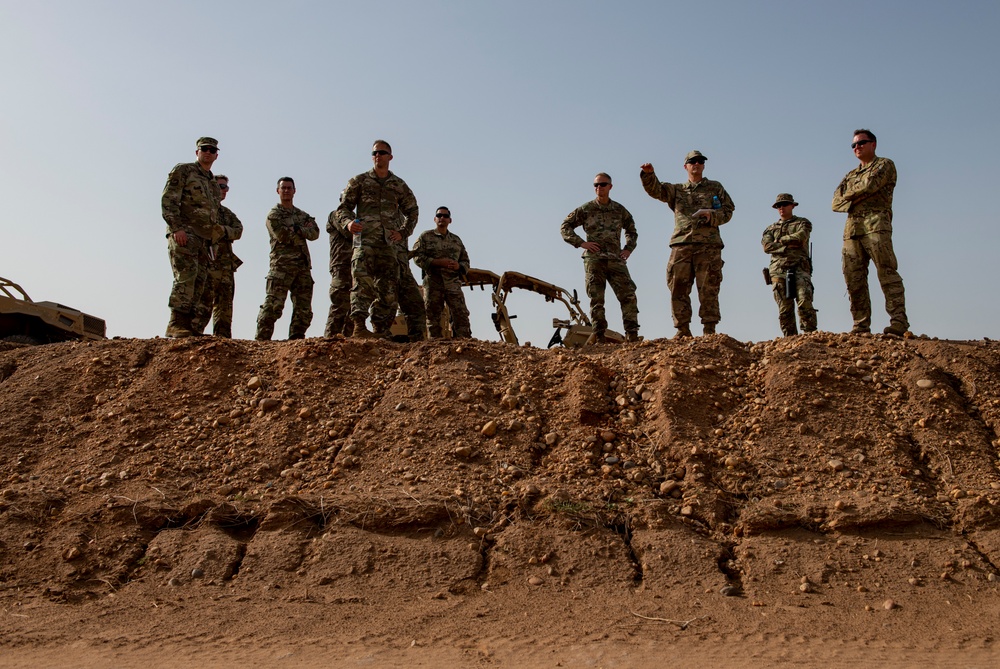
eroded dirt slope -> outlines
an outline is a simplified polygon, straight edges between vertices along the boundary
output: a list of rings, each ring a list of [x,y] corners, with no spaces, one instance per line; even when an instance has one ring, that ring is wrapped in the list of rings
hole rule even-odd
[[[123,340],[0,350],[0,649],[48,648],[78,638],[136,648],[192,643],[223,647],[236,643],[330,642],[361,648],[439,642],[481,661],[491,641],[568,647],[613,639],[779,641],[795,637],[916,648],[992,648],[1000,561],[1000,441],[1000,344],[819,333],[748,345],[722,335],[579,351],[527,349],[477,341],[400,344],[321,339],[272,343],[220,340]]]

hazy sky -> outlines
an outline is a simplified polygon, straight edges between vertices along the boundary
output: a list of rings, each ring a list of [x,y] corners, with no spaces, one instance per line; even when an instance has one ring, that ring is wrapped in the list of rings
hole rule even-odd
[[[20,283],[34,299],[68,304],[107,319],[109,336],[152,337],[164,332],[171,279],[159,199],[170,168],[194,160],[195,138],[208,134],[221,142],[215,171],[232,179],[227,203],[247,228],[234,250],[246,262],[237,273],[234,336],[252,338],[269,260],[265,215],[276,202],[275,180],[287,173],[297,181],[296,205],[315,216],[322,229],[349,177],[369,169],[371,142],[381,136],[393,144],[392,170],[412,187],[422,208],[417,233],[431,227],[434,207],[448,205],[475,267],[520,271],[580,292],[586,308],[581,253],[561,240],[559,225],[568,212],[593,197],[592,178],[599,170],[612,174],[612,193],[636,218],[640,245],[628,263],[638,287],[641,334],[653,338],[673,335],[665,276],[673,217],[668,207],[644,194],[638,166],[651,161],[661,181],[684,181],[683,155],[694,148],[708,156],[705,177],[721,181],[736,202],[735,216],[721,231],[725,242],[720,331],[746,341],[778,337],[777,309],[760,273],[769,260],[760,248],[761,231],[778,217],[771,207],[777,192],[791,192],[814,225],[814,278],[820,330],[846,331],[852,325],[839,261],[844,217],[829,210],[833,190],[856,162],[849,147],[853,128],[869,127],[878,135],[878,152],[896,163],[894,238],[913,331],[943,338],[997,337],[997,214],[990,201],[1000,180],[996,70],[999,60],[1000,2],[851,2],[458,2],[134,2],[0,0],[0,196],[4,205],[0,275]],[[566,309],[520,291],[509,302],[521,339],[543,346]],[[311,336],[321,336],[328,307],[328,236],[311,243],[316,284]],[[496,340],[487,292],[467,294],[475,337]],[[873,328],[888,324],[878,283],[873,285]],[[608,313],[611,329],[621,330],[620,310],[609,288]],[[276,328],[276,338],[286,337],[290,305]]]

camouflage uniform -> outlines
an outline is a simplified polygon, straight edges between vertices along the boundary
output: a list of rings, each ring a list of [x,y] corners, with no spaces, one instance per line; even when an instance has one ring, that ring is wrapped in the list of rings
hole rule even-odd
[[[390,171],[386,178],[379,179],[373,169],[351,179],[342,193],[340,205],[336,211],[337,223],[347,235],[351,234],[347,228],[355,219],[360,220],[364,228],[361,234],[360,246],[354,248],[352,257],[351,320],[361,322],[368,318],[370,307],[373,329],[380,334],[388,333],[395,316],[400,280],[400,269],[404,267],[414,288],[416,284],[408,267],[408,252],[406,240],[416,225],[419,211],[415,196],[405,182]],[[413,304],[413,296],[405,289],[404,310],[423,316],[424,308],[418,291],[417,306]],[[392,242],[389,235],[393,230],[404,236],[400,242]]]
[[[457,235],[447,231],[443,236],[433,229],[422,233],[413,246],[414,261],[423,271],[423,286],[427,320],[431,337],[442,337],[441,322],[445,303],[447,304],[451,317],[453,337],[468,338],[472,336],[469,314],[462,289],[462,278],[470,269],[470,260],[464,244]],[[459,269],[455,271],[432,265],[433,260],[444,258],[459,262]]]
[[[208,261],[207,279],[205,289],[196,309],[192,325],[196,333],[203,333],[209,321],[213,319],[213,335],[232,338],[232,315],[235,285],[235,272],[243,261],[233,253],[232,242],[241,238],[243,231],[243,226],[239,219],[229,208],[220,203],[218,222],[224,231],[217,244],[211,246],[216,259]]]
[[[566,217],[561,226],[561,235],[566,242],[579,249],[585,241],[574,230],[582,225],[587,237],[586,241],[600,244],[602,251],[597,254],[584,250],[585,285],[590,302],[590,314],[596,335],[601,335],[606,331],[605,294],[606,284],[610,284],[620,303],[623,316],[623,323],[626,333],[637,334],[639,329],[636,286],[631,278],[626,262],[621,256],[621,234],[624,229],[626,242],[624,250],[632,252],[636,249],[638,235],[633,217],[625,207],[613,200],[604,205],[592,200],[577,208]]]
[[[337,211],[329,213],[326,229],[330,238],[330,264],[331,282],[329,293],[331,303],[324,333],[327,338],[339,334],[350,336],[353,330],[353,324],[350,317],[350,298],[352,285],[351,268],[353,249],[353,235],[337,224]]]
[[[842,266],[850,300],[850,306],[856,331],[871,331],[871,304],[868,286],[868,261],[874,262],[885,298],[885,303],[892,328],[904,333],[910,326],[906,315],[903,281],[897,270],[898,266],[892,243],[892,201],[896,178],[896,170],[893,162],[886,158],[876,157],[868,166],[860,166],[847,174],[835,191],[832,207],[834,211],[847,213],[842,256]]]
[[[167,225],[168,251],[174,278],[168,304],[173,313],[182,315],[190,322],[203,293],[207,278],[209,254],[208,249],[212,239],[213,230],[217,224],[221,192],[211,171],[205,170],[197,163],[177,164],[170,173],[162,194],[161,203],[162,216]],[[185,246],[178,245],[173,234],[181,229],[187,234],[187,242]]]
[[[721,285],[723,262],[721,252],[724,245],[718,227],[731,220],[735,206],[720,182],[704,179],[696,183],[689,181],[682,184],[662,184],[653,173],[641,172],[642,186],[650,196],[667,203],[675,214],[675,226],[670,241],[671,253],[667,268],[667,282],[671,295],[673,323],[679,329],[688,327],[692,317],[690,294],[693,282],[697,283],[700,307],[699,314],[702,323],[713,328],[721,319],[718,298]],[[713,210],[710,221],[693,215],[698,209],[712,209],[713,195],[718,197],[722,208]]]
[[[258,316],[256,340],[269,340],[273,334],[274,324],[281,316],[286,296],[290,292],[293,311],[289,328],[289,339],[302,339],[312,320],[311,302],[314,282],[311,276],[311,262],[307,242],[319,238],[319,229],[313,217],[296,207],[286,208],[276,204],[268,214],[266,225],[270,236],[270,266],[267,278],[267,294]]]
[[[784,335],[788,336],[797,334],[795,315],[795,304],[798,300],[798,310],[803,332],[814,332],[817,326],[816,311],[813,307],[813,286],[811,282],[811,263],[808,250],[812,224],[805,218],[794,216],[787,220],[779,220],[766,228],[762,237],[763,250],[771,256],[769,271],[775,300],[779,310],[779,324]],[[793,271],[795,292],[794,297],[786,297],[786,275],[789,270]]]

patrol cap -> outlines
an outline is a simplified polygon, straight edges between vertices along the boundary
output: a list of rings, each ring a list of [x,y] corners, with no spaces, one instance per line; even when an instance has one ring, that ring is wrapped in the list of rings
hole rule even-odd
[[[215,138],[209,137],[200,137],[196,142],[196,148],[200,148],[202,146],[212,146],[218,148],[218,142]]]
[[[693,150],[686,154],[685,164],[692,162],[693,159],[700,158],[707,161],[707,157],[703,155],[699,150]]]
[[[791,204],[794,206],[798,206],[799,203],[795,202],[793,196],[789,193],[781,193],[777,195],[775,202],[771,207],[776,209],[783,204]]]

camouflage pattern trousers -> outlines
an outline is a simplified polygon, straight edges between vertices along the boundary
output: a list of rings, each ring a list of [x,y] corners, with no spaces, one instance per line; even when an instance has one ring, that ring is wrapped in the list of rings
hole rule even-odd
[[[848,291],[851,311],[855,329],[871,329],[871,303],[868,284],[869,261],[874,263],[885,298],[885,307],[892,325],[906,330],[910,326],[906,314],[903,281],[897,270],[897,260],[892,246],[891,232],[879,232],[845,240],[842,252],[842,268]]]
[[[444,308],[446,304],[450,313],[452,335],[456,338],[468,338],[472,337],[469,311],[466,304],[461,282],[457,276],[445,278],[438,272],[431,272],[425,275],[423,283],[425,300],[426,316],[430,337],[443,337],[442,324]]]
[[[788,336],[797,334],[795,311],[795,305],[798,301],[798,315],[803,333],[817,330],[817,312],[813,306],[813,297],[814,291],[810,273],[798,267],[794,272],[794,297],[786,297],[785,271],[771,273],[771,278],[773,289],[773,295],[779,311],[779,324],[783,335]]]
[[[286,297],[290,294],[292,313],[289,329],[289,339],[303,338],[312,320],[313,315],[311,305],[314,284],[309,266],[284,265],[276,266],[272,265],[268,274],[265,300],[258,314],[256,340],[270,340],[273,334],[275,322],[281,317]]]
[[[350,315],[352,320],[367,320],[370,311],[372,326],[375,332],[387,332],[391,326],[396,313],[396,297],[400,265],[395,248],[366,245],[353,251],[351,270],[353,281],[350,293]]]
[[[667,267],[667,283],[671,296],[671,304],[674,327],[688,326],[692,317],[692,310],[690,296],[693,283],[697,284],[699,304],[699,316],[702,324],[717,324],[721,319],[719,304],[719,294],[723,276],[722,271],[724,263],[721,255],[722,247],[701,244],[685,244],[672,247]]]
[[[208,241],[193,234],[188,234],[186,246],[179,246],[171,233],[168,238],[168,253],[173,274],[173,282],[168,304],[171,310],[194,317],[199,302],[205,289],[208,276]]]
[[[210,320],[213,322],[213,335],[232,338],[232,323],[235,286],[235,278],[234,271],[220,268],[212,268],[208,270],[206,285],[201,299],[196,307],[192,325],[195,332],[200,333],[204,332]]]
[[[353,248],[349,247],[335,249],[331,243],[331,255],[330,262],[331,282],[329,291],[330,305],[328,317],[324,331],[324,336],[332,337],[338,334],[349,336],[353,333],[353,324],[351,320],[352,255]]]
[[[604,333],[608,325],[606,318],[605,301],[606,285],[610,284],[621,306],[625,333],[637,333],[639,329],[636,285],[631,278],[626,262],[620,259],[592,258],[588,255],[584,258],[585,280],[586,291],[590,302],[590,317],[596,333]]]
[[[412,341],[425,338],[427,326],[427,319],[424,298],[419,285],[415,279],[409,265],[409,259],[399,261],[399,278],[396,295],[399,309],[406,319],[408,335]]]

